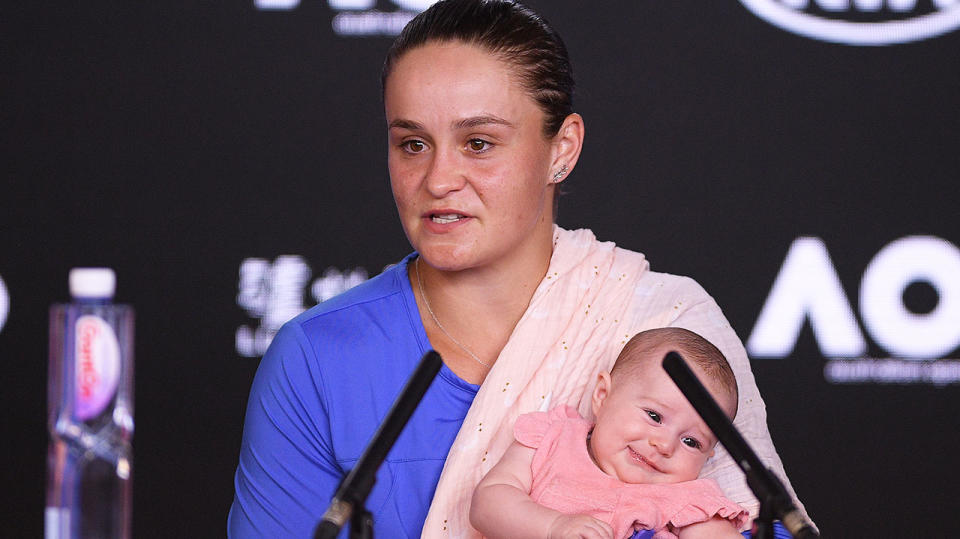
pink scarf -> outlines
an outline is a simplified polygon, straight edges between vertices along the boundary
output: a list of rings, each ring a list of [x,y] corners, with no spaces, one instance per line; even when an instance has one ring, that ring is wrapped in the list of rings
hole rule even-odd
[[[633,334],[646,329],[675,325],[698,332],[726,353],[740,385],[740,411],[736,422],[739,428],[744,411],[752,424],[745,435],[753,443],[753,434],[765,439],[770,451],[757,451],[773,468],[783,470],[766,430],[765,413],[742,346],[714,303],[693,280],[650,272],[645,256],[596,239],[590,230],[568,231],[555,226],[555,246],[547,274],[535,292],[528,307],[477,394],[449,453],[421,535],[426,538],[474,538],[480,536],[469,523],[469,509],[473,490],[485,473],[498,461],[513,440],[513,426],[518,416],[531,411],[545,411],[560,404],[575,407],[584,417],[591,418],[590,395],[600,370],[609,370],[622,347]],[[713,468],[731,476],[730,481],[714,476],[729,497],[755,513],[755,502],[731,459],[718,448],[726,460]]]

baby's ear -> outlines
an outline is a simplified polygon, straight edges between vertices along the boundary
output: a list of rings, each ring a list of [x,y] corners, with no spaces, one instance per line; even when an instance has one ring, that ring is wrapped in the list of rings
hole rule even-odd
[[[605,400],[609,395],[611,387],[611,378],[608,372],[600,372],[598,375],[597,383],[594,389],[592,397],[592,407],[593,415],[597,416],[602,405]]]

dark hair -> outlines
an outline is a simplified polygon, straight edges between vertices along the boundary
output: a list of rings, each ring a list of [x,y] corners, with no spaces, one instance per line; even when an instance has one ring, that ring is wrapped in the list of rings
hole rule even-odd
[[[724,355],[715,345],[696,333],[682,328],[672,327],[663,327],[644,331],[636,334],[629,340],[620,353],[611,371],[611,376],[620,371],[632,369],[647,361],[661,361],[662,357],[651,357],[652,351],[667,343],[687,361],[695,365],[713,382],[719,385],[720,389],[733,397],[735,416],[738,393],[736,378]]]
[[[545,136],[551,137],[556,134],[567,116],[572,113],[572,96],[574,89],[572,70],[566,48],[560,36],[537,14],[521,4],[507,0],[441,0],[411,20],[396,39],[387,54],[381,74],[381,81],[383,89],[397,60],[408,51],[431,42],[459,41],[486,49],[514,66],[522,84],[544,112],[546,119],[543,127]]]

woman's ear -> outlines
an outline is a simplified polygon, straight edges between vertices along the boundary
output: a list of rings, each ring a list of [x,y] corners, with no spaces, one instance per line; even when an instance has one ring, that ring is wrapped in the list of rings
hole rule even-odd
[[[552,178],[554,183],[561,181],[573,170],[579,158],[582,149],[584,138],[584,124],[583,119],[578,113],[570,113],[565,119],[557,133],[553,138],[554,156],[551,165]]]
[[[609,395],[612,381],[608,372],[602,372],[598,374],[597,384],[594,389],[591,402],[593,415],[597,416],[602,405],[605,400]]]

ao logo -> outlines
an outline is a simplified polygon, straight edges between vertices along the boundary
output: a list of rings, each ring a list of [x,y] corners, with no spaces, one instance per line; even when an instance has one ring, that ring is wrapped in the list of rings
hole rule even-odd
[[[2,278],[0,278],[0,332],[3,329],[9,312],[9,295],[5,284]]]
[[[377,0],[328,0],[329,5],[332,9],[340,11],[357,10],[369,10],[374,8],[377,4]],[[267,10],[291,10],[299,6],[301,0],[254,0],[254,4],[258,9]],[[393,4],[402,9],[412,11],[423,11],[437,1],[435,0],[391,0]]]
[[[873,46],[903,43],[934,37],[960,27],[960,0],[928,0],[934,9],[931,13],[918,10],[918,4],[924,4],[919,0],[740,0],[742,4],[759,17],[772,24],[805,37],[844,44]],[[802,11],[812,4],[827,13],[876,14],[886,6],[890,12],[900,15],[918,13],[916,16],[880,22],[855,22],[821,17]]]
[[[888,352],[902,359],[929,359],[942,358],[960,347],[960,250],[948,241],[930,236],[912,236],[895,240],[883,248],[867,266],[860,285],[859,304],[864,326],[876,343]],[[867,345],[823,242],[819,238],[801,237],[793,242],[746,346],[753,357],[783,358],[792,352],[805,318],[809,320],[823,355],[832,358],[862,357],[867,351]],[[937,292],[938,300],[932,311],[921,314],[912,312],[903,305],[903,291],[915,282],[927,283]]]

